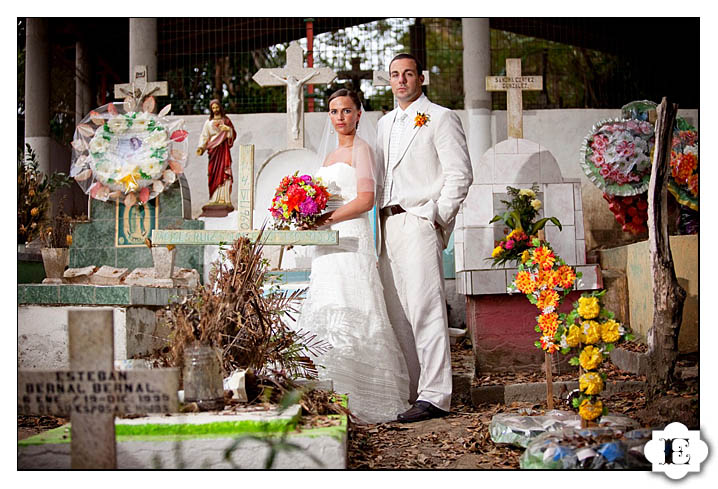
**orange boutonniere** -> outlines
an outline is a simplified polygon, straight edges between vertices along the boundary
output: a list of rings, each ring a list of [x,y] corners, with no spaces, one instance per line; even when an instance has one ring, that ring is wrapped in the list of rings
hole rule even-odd
[[[414,120],[415,124],[414,128],[418,127],[421,127],[428,124],[430,118],[429,114],[417,112],[417,114]]]

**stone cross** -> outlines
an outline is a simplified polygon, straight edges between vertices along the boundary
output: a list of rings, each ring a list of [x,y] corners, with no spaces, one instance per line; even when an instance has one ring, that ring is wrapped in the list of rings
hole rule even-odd
[[[369,70],[361,70],[360,66],[361,58],[355,57],[351,59],[352,70],[341,71],[337,72],[337,78],[341,80],[349,79],[352,83],[353,89],[358,92],[360,91],[360,81],[363,79],[373,79],[373,71]]]
[[[257,239],[260,231],[253,228],[254,191],[254,145],[240,145],[240,154],[238,188],[238,228],[234,230],[185,230],[153,229],[151,241],[155,245],[218,245],[231,243],[243,235],[253,241]],[[262,236],[262,242],[266,245],[338,245],[338,231],[326,230],[294,231],[274,230],[265,229]],[[270,201],[265,204],[269,207]]]
[[[18,414],[29,414],[71,416],[71,468],[76,469],[115,469],[117,464],[114,417],[121,414],[169,413],[178,411],[177,391],[179,380],[179,369],[154,369],[119,371],[114,370],[113,314],[111,309],[99,310],[72,310],[68,311],[70,370],[56,371],[24,370],[18,371]]]
[[[486,91],[507,91],[507,112],[508,138],[523,139],[522,110],[522,91],[527,90],[537,91],[543,89],[543,81],[542,76],[521,76],[521,58],[506,58],[506,76],[486,76]]]
[[[146,65],[138,65],[133,68],[132,78],[130,83],[118,84],[114,85],[114,97],[117,99],[123,99],[127,102],[135,104],[150,96],[164,96],[168,95],[168,85],[167,81],[153,82],[148,81],[148,71]]]
[[[373,73],[372,86],[390,86],[390,76],[388,71],[378,71],[374,70]],[[430,85],[430,72],[427,70],[423,70],[424,82],[423,80],[422,86],[426,86]],[[394,108],[397,104],[396,98],[394,98]]]
[[[286,94],[288,139],[287,140],[287,148],[304,148],[304,122],[303,118],[304,96],[303,84],[311,80],[311,85],[322,84],[330,84],[336,77],[336,73],[327,67],[317,68],[305,68],[303,50],[296,40],[292,42],[286,51],[287,64],[282,68],[262,68],[253,76],[253,80],[261,86],[278,86],[285,85],[287,89]]]

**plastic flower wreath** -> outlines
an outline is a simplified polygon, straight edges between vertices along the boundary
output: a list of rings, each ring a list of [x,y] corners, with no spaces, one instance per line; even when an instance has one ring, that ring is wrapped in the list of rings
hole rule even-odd
[[[606,290],[585,293],[573,304],[574,308],[565,318],[567,326],[562,329],[559,342],[563,354],[569,353],[572,348],[576,348],[580,351],[579,355],[570,359],[569,364],[580,366],[581,372],[579,379],[580,394],[573,399],[573,407],[577,409],[581,418],[587,421],[594,421],[606,414],[607,409],[599,397],[605,386],[606,375],[598,370],[617,342],[634,340],[634,336],[615,320],[614,314],[603,307],[601,300]]]
[[[508,262],[525,262],[528,257],[524,254],[531,246],[531,240],[537,232],[545,227],[549,220],[561,230],[561,225],[558,219],[554,217],[545,217],[535,221],[543,204],[537,197],[539,186],[535,184],[529,189],[519,189],[508,186],[507,191],[512,200],[508,201],[501,200],[507,207],[507,211],[500,215],[496,215],[490,220],[489,224],[502,220],[512,231],[498,242],[492,253],[491,257],[486,260],[492,260],[493,267]]]
[[[516,276],[512,284],[508,289],[508,293],[520,292],[526,295],[530,302],[538,308],[540,312],[535,329],[540,335],[539,340],[535,342],[535,346],[549,353],[554,353],[560,349],[560,341],[565,329],[565,314],[559,314],[557,311],[563,299],[573,288],[575,280],[580,276],[559,257],[555,253],[548,243],[533,238],[528,249],[526,258],[520,265]]]

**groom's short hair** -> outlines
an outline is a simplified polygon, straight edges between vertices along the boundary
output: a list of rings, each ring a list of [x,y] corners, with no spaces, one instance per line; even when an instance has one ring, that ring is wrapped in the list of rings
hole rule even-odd
[[[416,56],[408,53],[400,53],[394,57],[391,61],[389,65],[389,70],[394,61],[401,59],[410,59],[414,61],[417,69],[417,74],[422,77],[423,73],[423,67],[421,63]]]

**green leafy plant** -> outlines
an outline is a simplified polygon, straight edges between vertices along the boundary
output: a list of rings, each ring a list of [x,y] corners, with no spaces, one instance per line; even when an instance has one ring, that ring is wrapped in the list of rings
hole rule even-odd
[[[492,252],[492,256],[485,259],[491,260],[493,267],[508,262],[517,262],[522,259],[522,255],[531,247],[532,238],[550,221],[562,230],[561,222],[556,217],[546,217],[536,220],[543,203],[536,197],[539,188],[537,184],[533,184],[531,189],[520,189],[506,186],[511,201],[501,200],[507,207],[507,211],[490,219],[489,225],[500,220],[512,231],[499,241]]]
[[[18,158],[17,167],[18,178],[17,193],[17,211],[18,231],[17,240],[18,244],[24,244],[33,240],[40,236],[41,230],[48,220],[51,203],[50,198],[56,189],[70,184],[70,180],[65,173],[55,173],[47,175],[38,169],[39,164],[36,153],[28,143],[25,156]]]

